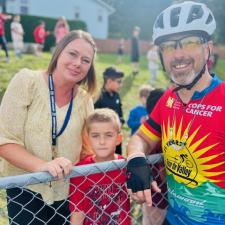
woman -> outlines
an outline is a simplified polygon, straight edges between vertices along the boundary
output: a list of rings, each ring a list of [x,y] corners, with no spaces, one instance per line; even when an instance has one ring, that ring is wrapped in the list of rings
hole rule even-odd
[[[26,69],[21,70],[12,80],[9,85],[3,98],[0,110],[0,156],[4,158],[4,175],[8,176],[22,174],[26,171],[30,172],[47,171],[53,176],[59,178],[69,174],[73,164],[79,162],[82,145],[82,131],[85,120],[90,112],[93,110],[93,104],[91,96],[94,92],[96,88],[96,77],[94,63],[96,48],[94,41],[88,33],[79,30],[71,32],[63,38],[56,48],[51,60],[47,71],[34,71]],[[13,188],[7,190],[8,208],[8,213],[11,224],[52,224],[56,225],[69,224],[69,212],[66,200],[68,193],[68,189],[69,181],[61,180],[47,184],[40,184],[27,187],[27,189]],[[79,86],[82,86],[87,88],[87,92]]]

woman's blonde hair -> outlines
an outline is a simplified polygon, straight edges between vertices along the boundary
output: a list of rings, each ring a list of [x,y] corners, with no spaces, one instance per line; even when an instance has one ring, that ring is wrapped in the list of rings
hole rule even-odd
[[[47,72],[50,74],[54,72],[55,68],[56,68],[58,59],[61,53],[69,43],[77,39],[82,39],[84,40],[92,46],[94,51],[94,57],[95,59],[96,52],[97,50],[96,45],[91,35],[87,32],[80,30],[76,30],[69,32],[57,45],[50,62],[48,68]],[[95,68],[94,64],[94,58],[89,69],[89,70],[86,77],[81,81],[78,83],[87,87],[87,91],[92,95],[96,90],[97,85]]]

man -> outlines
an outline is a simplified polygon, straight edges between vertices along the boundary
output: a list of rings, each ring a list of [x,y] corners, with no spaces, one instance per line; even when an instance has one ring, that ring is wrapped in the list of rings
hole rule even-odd
[[[212,13],[204,4],[189,1],[173,5],[163,11],[156,19],[153,30],[153,38],[154,44],[158,45],[162,64],[169,77],[176,87],[165,92],[150,115],[149,120],[143,123],[138,131],[131,139],[128,145],[127,184],[131,196],[136,202],[141,203],[146,202],[150,207],[152,203],[150,189],[151,184],[156,191],[161,192],[154,181],[152,183],[152,177],[147,165],[145,156],[161,141],[167,175],[169,207],[164,225],[199,225],[208,225],[225,224],[225,152],[224,148],[225,140],[225,122],[224,118],[225,110],[225,83],[220,81],[215,75],[210,76],[207,66],[207,61],[212,51],[212,42],[210,38],[216,28],[216,24]]]

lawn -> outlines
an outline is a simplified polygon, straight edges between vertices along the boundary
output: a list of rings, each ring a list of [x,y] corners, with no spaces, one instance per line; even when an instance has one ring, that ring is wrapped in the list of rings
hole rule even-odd
[[[130,109],[137,104],[138,100],[138,90],[141,84],[148,84],[150,77],[147,67],[147,62],[144,55],[141,59],[140,68],[140,74],[134,77],[131,73],[131,66],[129,62],[129,57],[125,55],[124,63],[116,66],[123,71],[124,71],[125,75],[123,86],[120,94],[122,99],[124,114],[126,120]],[[21,60],[15,59],[13,52],[10,52],[11,58],[11,62],[8,64],[0,60],[0,99],[3,94],[10,80],[14,75],[17,72],[22,68],[26,67],[32,69],[46,69],[51,56],[49,53],[44,53],[42,57],[38,57],[31,55],[24,55]],[[97,78],[98,80],[99,88],[101,88],[102,80],[102,74],[105,68],[111,65],[114,65],[116,61],[116,56],[107,54],[98,54],[96,61]],[[219,75],[220,73],[220,78],[225,80],[225,60],[218,60],[218,64],[215,70]],[[166,88],[168,84],[168,81],[161,70],[158,74],[158,81],[156,85],[157,87]],[[4,219],[3,213],[5,213],[5,210],[3,210],[4,201],[1,201],[4,197],[4,193],[0,191],[0,220],[0,225],[6,225],[7,223]],[[125,145],[129,137],[129,130],[126,123],[123,128],[124,144]],[[0,53],[0,58],[4,57],[2,51]]]

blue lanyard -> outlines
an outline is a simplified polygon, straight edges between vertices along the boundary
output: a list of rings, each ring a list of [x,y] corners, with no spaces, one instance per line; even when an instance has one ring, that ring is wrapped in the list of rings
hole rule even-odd
[[[67,126],[70,119],[71,114],[73,105],[73,88],[72,91],[71,98],[69,106],[67,111],[66,116],[64,120],[64,122],[58,134],[57,133],[57,120],[56,113],[55,98],[55,94],[54,85],[53,81],[52,74],[49,74],[48,79],[49,88],[50,96],[51,113],[52,121],[52,146],[56,146],[56,143],[57,137],[61,135]]]

